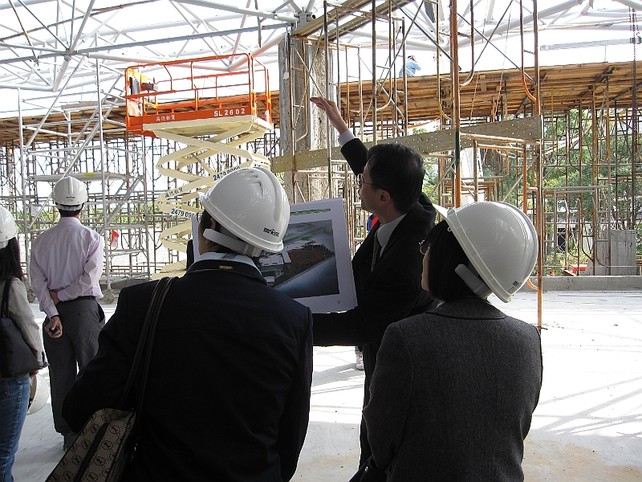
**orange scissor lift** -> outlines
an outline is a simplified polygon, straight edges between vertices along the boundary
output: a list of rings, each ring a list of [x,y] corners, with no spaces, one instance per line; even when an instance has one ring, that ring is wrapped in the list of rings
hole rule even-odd
[[[182,185],[159,196],[155,202],[160,211],[186,220],[161,232],[161,244],[170,249],[186,253],[189,238],[192,232],[192,217],[201,210],[196,204],[197,198],[226,173],[243,167],[258,166],[269,167],[268,158],[241,147],[274,129],[271,120],[272,109],[268,70],[249,54],[237,54],[130,66],[125,70],[127,111],[126,116],[127,131],[136,134],[168,139],[185,145],[185,147],[160,158],[156,165],[160,173],[172,179],[183,181]],[[222,169],[212,165],[210,159],[218,154],[226,154],[240,160]],[[182,261],[164,267],[162,274],[184,271],[186,265]]]

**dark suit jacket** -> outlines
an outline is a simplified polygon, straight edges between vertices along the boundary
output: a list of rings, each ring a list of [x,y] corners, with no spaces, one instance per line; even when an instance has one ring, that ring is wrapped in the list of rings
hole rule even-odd
[[[307,429],[312,367],[312,322],[310,310],[268,286],[255,268],[240,263],[203,260],[193,264],[184,277],[177,279],[169,292],[159,321],[142,418],[143,434],[134,460],[128,468],[127,479],[139,481],[274,481],[289,480],[294,474]],[[99,352],[81,375],[65,400],[63,414],[73,429],[78,431],[91,413],[102,407],[116,407],[128,374],[147,307],[155,282],[124,288],[120,294],[116,311],[101,333]],[[133,398],[126,405],[133,406]]]
[[[379,227],[379,223],[375,224],[353,257],[352,266],[357,298],[357,306],[347,312],[314,314],[314,345],[358,345],[362,346],[365,376],[364,389],[364,407],[368,400],[370,381],[375,368],[380,341],[387,326],[391,323],[427,309],[433,300],[421,287],[422,257],[419,251],[419,244],[434,226],[435,210],[427,197],[422,193],[419,199],[396,227],[380,256],[375,268],[371,272],[371,265],[375,233]],[[342,152],[355,174],[363,172],[367,159],[367,149],[360,140],[355,138],[342,147]],[[370,454],[365,426],[362,421],[360,437],[361,441],[361,461],[367,459]]]
[[[378,347],[386,327],[391,323],[426,309],[432,300],[421,287],[422,257],[418,250],[419,244],[434,226],[435,210],[426,196],[422,195],[421,202],[415,204],[396,228],[372,272],[371,268],[374,234],[379,226],[378,222],[372,229],[353,257],[352,263],[358,306],[343,313],[314,314],[314,345],[359,345],[363,346],[366,390],[375,365]],[[367,158],[367,149],[360,140],[354,139],[343,146],[342,151],[355,174],[363,172]]]
[[[532,414],[537,404],[542,381],[542,358],[539,331],[533,326],[507,316],[484,300],[473,297],[439,306],[434,312],[414,316],[391,325],[385,333],[371,387],[371,398],[363,412],[374,459],[378,467],[388,468],[388,481],[409,482],[431,480],[484,481],[511,481],[522,480],[523,441],[529,431]]]

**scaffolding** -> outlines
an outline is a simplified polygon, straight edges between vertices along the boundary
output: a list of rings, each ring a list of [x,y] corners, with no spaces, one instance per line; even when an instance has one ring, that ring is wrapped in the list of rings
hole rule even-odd
[[[534,217],[540,208],[538,163],[541,134],[541,122],[535,79],[539,78],[536,66],[530,74],[522,67],[522,88],[534,107],[525,110],[521,119],[510,118],[501,112],[501,91],[495,99],[491,124],[488,117],[461,119],[461,92],[457,59],[458,25],[453,25],[449,52],[439,51],[448,60],[443,73],[438,60],[436,76],[421,79],[424,89],[433,90],[432,101],[437,105],[439,115],[434,118],[424,118],[416,134],[409,118],[410,105],[416,101],[409,93],[415,79],[409,79],[405,70],[407,29],[412,27],[419,10],[410,15],[410,25],[406,26],[406,17],[395,14],[389,4],[364,12],[358,3],[349,7],[339,6],[329,12],[326,3],[320,33],[315,37],[310,37],[314,27],[306,25],[293,33],[287,58],[289,75],[281,89],[291,96],[290,109],[282,117],[282,124],[289,125],[295,134],[286,149],[282,144],[283,155],[272,160],[273,171],[291,173],[293,195],[301,194],[296,183],[312,183],[311,170],[317,169],[315,180],[321,182],[318,172],[326,171],[325,187],[315,190],[318,196],[334,196],[333,185],[345,179],[346,185],[339,189],[345,200],[353,247],[362,239],[365,216],[360,212],[354,186],[345,172],[349,171],[333,141],[333,136],[327,124],[315,147],[308,142],[315,129],[309,98],[314,95],[320,95],[336,101],[353,133],[369,146],[379,142],[403,142],[418,150],[430,168],[436,168],[436,181],[431,192],[432,201],[446,208],[461,206],[463,190],[470,199],[499,199],[512,202]],[[474,161],[468,177],[462,178],[462,149],[488,153],[516,163],[515,185],[505,195],[498,191],[505,172],[495,173],[493,181],[483,176],[483,166]],[[341,42],[341,33],[365,24],[371,24],[371,58],[368,64],[352,46]],[[477,73],[473,70],[460,80],[462,85],[467,85],[475,79]],[[457,24],[456,4],[451,7],[451,21]],[[474,43],[475,32],[472,28],[470,42]],[[385,31],[385,41],[380,40],[379,34]],[[439,47],[440,38],[430,39]]]
[[[408,33],[414,26],[415,10],[402,15],[385,5],[369,8],[369,2],[352,1],[322,14],[286,35],[282,45],[280,91],[270,93],[266,70],[248,54],[231,58],[211,57],[130,66],[115,83],[102,81],[100,67],[96,63],[96,85],[100,103],[65,105],[62,96],[54,100],[48,113],[37,117],[19,116],[16,140],[6,141],[0,152],[0,196],[20,222],[26,263],[32,239],[54,222],[56,215],[49,197],[53,183],[64,175],[73,175],[87,183],[91,200],[82,220],[103,235],[106,246],[104,283],[107,287],[134,279],[147,279],[167,265],[179,269],[184,263],[184,248],[191,231],[188,220],[198,208],[198,195],[221,173],[249,162],[269,165],[284,181],[292,202],[343,197],[353,250],[364,237],[366,215],[360,208],[355,182],[329,131],[310,106],[310,94],[335,98],[353,132],[367,143],[404,142],[423,154],[428,175],[425,188],[433,201],[447,208],[476,199],[503,200],[521,207],[535,222],[542,241],[537,276],[639,273],[641,180],[637,63],[602,63],[539,69],[537,58],[537,32],[520,28],[521,57],[503,71],[481,71],[475,66],[485,47],[471,49],[472,44],[489,45],[496,40],[473,29],[473,10],[462,16],[438,11],[441,4],[431,2],[437,24],[447,17],[451,23],[451,42],[427,36],[425,41],[438,46],[436,75],[404,77]],[[352,45],[342,40],[342,33],[363,25],[371,26],[371,50]],[[457,70],[457,35],[470,51],[470,60],[459,58],[468,68]]]
[[[108,86],[102,85],[97,74],[97,88],[101,95],[100,104],[92,106],[64,104],[61,99],[54,103],[46,114],[27,124],[20,115],[19,143],[2,147],[1,202],[15,214],[20,227],[23,262],[28,271],[31,243],[38,235],[56,222],[58,214],[51,200],[53,185],[63,176],[73,176],[86,183],[90,197],[81,214],[81,221],[101,234],[105,242],[105,268],[101,282],[107,303],[114,299],[114,290],[138,280],[147,280],[159,273],[184,270],[186,237],[192,234],[185,221],[197,210],[198,192],[210,186],[227,170],[251,164],[267,165],[267,157],[260,152],[274,149],[274,140],[268,120],[271,114],[267,72],[261,67],[258,86],[245,71],[245,80],[233,86],[228,82],[232,77],[211,68],[220,58],[210,58],[156,65],[166,72],[183,72],[170,78],[171,88],[155,92],[153,113],[150,100],[117,82]],[[185,82],[185,65],[193,82],[195,96],[190,99],[178,86]],[[132,100],[144,107],[141,115],[130,115]],[[256,63],[247,55],[239,57],[250,65],[252,77]],[[241,88],[250,89],[241,95],[231,95],[230,90]],[[168,97],[176,98],[177,93],[183,98],[179,101],[162,102]],[[157,84],[161,90],[165,79],[158,75]],[[199,68],[207,63],[207,73],[199,74]],[[221,100],[222,92],[228,92],[227,102]],[[243,94],[251,103],[243,105]],[[144,72],[148,66],[136,66]]]

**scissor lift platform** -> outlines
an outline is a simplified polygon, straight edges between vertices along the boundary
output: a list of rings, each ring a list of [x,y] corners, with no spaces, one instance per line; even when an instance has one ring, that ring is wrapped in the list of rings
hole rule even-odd
[[[156,166],[159,172],[171,179],[183,181],[178,187],[158,196],[156,206],[162,212],[185,220],[164,230],[160,235],[160,241],[168,249],[186,252],[188,240],[192,232],[192,217],[201,210],[197,201],[200,195],[227,173],[238,168],[258,165],[269,168],[268,158],[246,148],[247,144],[272,130],[271,117],[271,100],[267,70],[246,53],[231,56],[203,58],[133,66],[126,69],[127,91],[127,130],[132,133],[172,140],[186,146],[159,158]],[[184,271],[184,263],[179,262],[165,267],[163,273]],[[211,163],[220,154],[233,156],[233,163]]]
[[[158,137],[164,137],[161,133],[165,133],[188,137],[198,137],[218,135],[234,132],[242,133],[248,135],[258,134],[254,137],[259,137],[273,129],[273,125],[262,118],[250,115],[242,115],[244,116],[202,118],[198,119],[179,121],[173,121],[145,124],[142,126],[144,131],[151,132]]]
[[[224,55],[159,63],[141,64],[128,67],[125,72],[127,109],[126,122],[128,132],[156,136],[153,126],[170,125],[173,130],[180,129],[180,134],[187,136],[201,136],[214,134],[208,128],[232,123],[231,129],[240,127],[233,124],[251,121],[250,125],[263,123],[271,128],[271,98],[268,70],[249,54]]]

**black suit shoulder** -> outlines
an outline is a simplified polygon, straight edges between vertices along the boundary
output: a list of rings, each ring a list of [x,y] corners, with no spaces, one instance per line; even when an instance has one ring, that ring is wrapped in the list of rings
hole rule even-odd
[[[341,147],[341,152],[355,174],[362,173],[367,162],[367,155],[368,149],[359,138],[354,138]]]
[[[419,233],[423,240],[435,225],[436,212],[432,204],[424,193],[421,194],[426,198],[427,204],[416,202],[406,216],[407,220],[405,218],[402,222],[405,228],[410,231]]]

